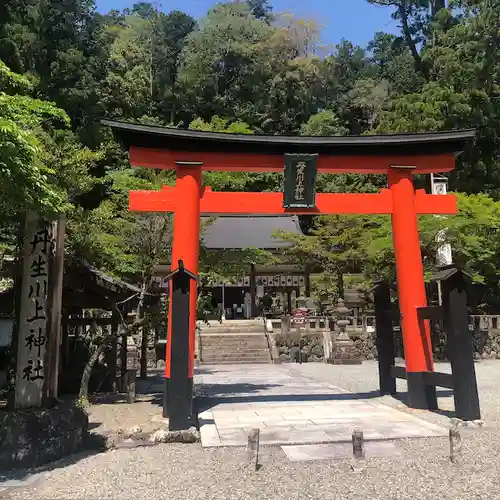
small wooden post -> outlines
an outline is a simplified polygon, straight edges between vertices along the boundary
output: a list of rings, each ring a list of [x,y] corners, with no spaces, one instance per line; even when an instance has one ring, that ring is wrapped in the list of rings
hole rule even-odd
[[[136,394],[136,370],[127,370],[126,375],[126,381],[127,401],[130,405],[131,404],[135,402]]]
[[[247,458],[249,466],[258,470],[259,451],[260,437],[260,429],[256,428],[251,431],[248,436],[247,453]]]
[[[460,431],[456,425],[450,428],[449,432],[450,458],[451,462],[456,463],[461,452],[462,446],[462,441]]]
[[[127,334],[121,335],[120,350],[120,372],[121,376],[119,392],[126,392],[126,388],[127,356]]]
[[[354,430],[352,436],[353,455],[356,460],[363,460],[365,457],[364,442],[364,438],[363,431],[359,430]]]
[[[126,365],[126,383],[127,399],[128,403],[134,403],[136,394],[136,381],[138,358],[137,348],[132,338],[127,338]]]
[[[117,315],[114,311],[112,317],[111,332],[113,336],[111,343],[111,347],[109,355],[109,369],[111,376],[112,393],[116,393],[118,389],[117,386],[117,379],[118,345],[118,341],[117,337],[119,324]]]

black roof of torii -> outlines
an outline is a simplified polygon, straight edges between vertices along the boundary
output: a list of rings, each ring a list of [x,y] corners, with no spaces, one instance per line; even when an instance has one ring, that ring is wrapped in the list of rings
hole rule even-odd
[[[102,124],[111,127],[117,138],[128,148],[132,146],[169,149],[179,151],[187,151],[233,153],[283,154],[288,153],[313,153],[335,155],[419,155],[449,153],[460,153],[468,143],[476,137],[476,131],[472,129],[443,132],[411,133],[358,136],[313,137],[309,136],[279,136],[221,133],[187,130],[178,128],[136,124],[127,122],[103,120]]]

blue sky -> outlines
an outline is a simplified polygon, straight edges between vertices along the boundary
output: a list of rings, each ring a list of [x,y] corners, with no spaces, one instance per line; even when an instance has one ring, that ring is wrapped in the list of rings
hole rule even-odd
[[[376,31],[383,31],[395,33],[398,31],[396,22],[392,20],[388,9],[371,5],[365,0],[271,0],[275,12],[289,11],[299,17],[305,17],[314,19],[324,26],[323,35],[324,42],[331,44],[339,42],[343,38],[347,39],[358,45],[366,45]],[[198,19],[204,16],[209,8],[217,2],[217,0],[163,0],[156,3],[165,12],[177,9],[187,13]],[[99,12],[106,12],[111,9],[122,9],[133,5],[136,0],[96,0]]]

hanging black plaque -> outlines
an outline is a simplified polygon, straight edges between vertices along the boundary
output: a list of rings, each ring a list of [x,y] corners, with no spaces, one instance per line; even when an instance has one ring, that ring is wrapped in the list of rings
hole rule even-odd
[[[316,206],[315,199],[316,194],[317,154],[285,154],[284,185],[284,200],[283,204],[284,208],[313,208]]]

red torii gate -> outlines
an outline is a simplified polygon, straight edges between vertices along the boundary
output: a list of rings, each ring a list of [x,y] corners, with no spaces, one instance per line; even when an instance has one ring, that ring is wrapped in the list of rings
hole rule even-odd
[[[421,214],[455,214],[457,209],[455,195],[432,195],[413,188],[413,175],[450,172],[455,167],[455,157],[475,136],[474,130],[434,133],[356,137],[289,137],[238,135],[191,131],[110,121],[105,121],[129,150],[131,165],[156,169],[176,169],[176,187],[165,186],[159,191],[130,191],[130,211],[174,212],[172,264],[182,260],[186,269],[197,275],[198,269],[200,214],[391,214],[408,387],[409,406],[415,408],[429,408],[428,395],[423,375],[434,370],[428,321],[419,321],[416,309],[427,306],[417,216]],[[314,207],[284,208],[283,193],[266,192],[254,193],[216,192],[201,186],[202,170],[242,172],[284,172],[284,154],[316,154],[317,171],[325,173],[387,174],[389,187],[376,194],[317,194]],[[196,282],[191,289],[188,378],[193,378],[196,318]],[[171,351],[167,348],[166,379],[170,378]],[[167,346],[172,338],[170,321]]]

